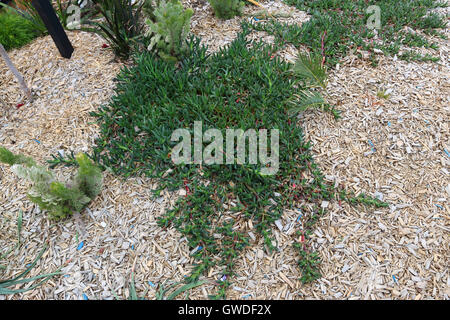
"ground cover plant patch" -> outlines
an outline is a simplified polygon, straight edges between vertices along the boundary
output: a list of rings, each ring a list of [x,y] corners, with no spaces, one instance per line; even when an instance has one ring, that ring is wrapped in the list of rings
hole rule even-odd
[[[18,14],[8,9],[4,9],[0,11],[0,42],[6,50],[10,50],[14,48],[19,48],[25,45],[30,42],[39,35],[34,26],[33,23],[27,20]]]
[[[439,57],[428,54],[420,54],[415,48],[430,48],[437,49],[437,44],[426,39],[422,34],[431,34],[446,37],[438,30],[446,27],[446,17],[430,12],[431,9],[447,6],[443,1],[427,0],[398,1],[394,0],[368,1],[362,0],[353,1],[349,0],[340,1],[330,0],[285,0],[286,4],[291,5],[310,14],[312,19],[300,26],[281,23],[272,19],[267,22],[253,22],[252,26],[257,30],[266,31],[270,34],[275,35],[278,45],[282,45],[288,42],[298,47],[304,46],[313,52],[324,56],[328,65],[334,66],[350,50],[362,49],[368,51],[374,64],[376,64],[376,51],[379,50],[388,55],[396,55],[403,60],[438,61]],[[372,29],[367,23],[375,11],[366,10],[373,5],[378,6],[380,14],[380,29]],[[403,51],[402,46],[411,48]]]
[[[124,177],[141,174],[158,179],[159,185],[156,194],[166,188],[170,190],[185,190],[185,195],[180,197],[174,207],[158,218],[161,227],[173,225],[187,238],[196,262],[186,282],[193,282],[212,268],[220,268],[222,276],[217,281],[218,289],[216,297],[224,297],[234,272],[235,261],[244,249],[262,237],[266,250],[278,250],[272,234],[274,223],[288,207],[299,210],[297,245],[302,281],[307,282],[319,278],[319,259],[306,244],[314,223],[324,211],[320,206],[322,202],[338,195],[326,184],[312,157],[309,143],[303,139],[303,131],[291,111],[294,93],[309,90],[303,78],[294,75],[292,65],[274,56],[275,48],[261,42],[249,42],[246,38],[250,30],[243,25],[243,30],[230,45],[211,55],[207,55],[206,48],[199,45],[199,39],[191,38],[188,42],[188,52],[179,64],[165,62],[152,53],[144,52],[136,55],[133,66],[124,68],[118,77],[115,93],[110,102],[91,114],[97,118],[101,132],[94,149],[94,156],[101,164]],[[193,134],[195,121],[201,122],[203,132],[214,127],[225,134],[227,128],[252,129],[279,129],[279,169],[275,175],[262,174],[263,165],[260,161],[256,164],[174,164],[170,154],[177,142],[171,140],[172,133],[182,127]],[[249,230],[259,235],[257,240],[252,240],[248,234]],[[355,202],[366,202],[365,197],[358,197]],[[374,205],[385,205],[378,200]]]

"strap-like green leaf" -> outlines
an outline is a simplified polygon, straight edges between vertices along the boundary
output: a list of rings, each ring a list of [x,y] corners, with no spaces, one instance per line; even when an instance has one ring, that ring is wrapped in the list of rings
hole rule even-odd
[[[312,55],[308,53],[299,53],[298,58],[294,66],[293,70],[296,75],[300,77],[304,78],[308,80],[312,83],[326,89],[326,79],[327,77],[325,68],[322,64],[321,56],[317,55]]]

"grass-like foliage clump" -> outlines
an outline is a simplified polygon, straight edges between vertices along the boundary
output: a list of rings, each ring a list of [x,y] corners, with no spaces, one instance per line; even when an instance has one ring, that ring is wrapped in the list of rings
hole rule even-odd
[[[272,235],[273,224],[287,208],[301,208],[302,214],[298,221],[298,234],[294,234],[295,239],[304,239],[297,246],[301,260],[302,281],[308,282],[319,277],[318,260],[307,244],[312,225],[323,212],[319,205],[334,196],[333,190],[323,182],[322,175],[313,160],[309,143],[304,140],[302,129],[290,113],[295,92],[308,90],[305,79],[295,75],[290,64],[273,55],[276,48],[259,42],[249,42],[246,37],[250,31],[246,27],[228,47],[208,56],[205,48],[200,46],[198,39],[190,38],[186,55],[177,66],[163,61],[154,54],[146,52],[137,55],[133,66],[124,68],[118,77],[116,91],[110,103],[94,113],[101,128],[101,137],[96,141],[95,156],[99,162],[125,177],[141,173],[159,180],[158,192],[164,189],[175,190],[182,188],[187,195],[180,197],[175,206],[158,219],[161,226],[174,225],[189,241],[196,264],[186,281],[193,282],[213,267],[222,271],[218,284],[219,291],[216,297],[223,297],[234,272],[235,260],[245,247],[262,239],[267,250],[277,250],[277,244]],[[175,129],[186,128],[193,135],[194,121],[202,121],[203,131],[214,128],[220,130],[225,138],[226,129],[279,129],[279,171],[274,175],[262,175],[263,165],[259,160],[257,164],[193,164],[175,165],[171,159],[171,150],[178,143],[170,140]],[[255,233],[259,238],[252,240],[247,232]]]
[[[0,42],[6,50],[10,50],[14,48],[19,48],[25,45],[30,42],[40,34],[36,31],[35,27],[32,23],[13,11],[5,8],[5,10],[0,11]]]
[[[94,26],[90,30],[98,33],[106,39],[117,57],[124,60],[128,59],[137,40],[142,35],[143,27],[140,21],[144,4],[138,1],[126,0],[92,0],[94,5],[91,11],[94,13],[98,12],[103,19],[99,20],[90,19],[85,22]]]
[[[421,47],[437,49],[437,44],[427,40],[422,34],[431,34],[446,37],[438,30],[446,27],[446,17],[428,11],[431,9],[446,6],[445,2],[433,0],[330,0],[284,0],[284,2],[306,12],[311,15],[310,20],[300,25],[283,23],[273,20],[261,23],[253,23],[252,26],[257,30],[264,30],[275,36],[279,46],[289,42],[299,47],[304,45],[313,52],[324,56],[328,65],[334,66],[350,50],[362,49],[370,52],[373,64],[377,63],[375,48],[389,55],[396,55],[403,60],[438,61],[438,56],[423,55],[415,51],[414,48]],[[367,9],[374,4],[380,8],[380,29],[372,29],[373,16],[375,12]],[[402,51],[402,46],[412,47]]]
[[[208,0],[211,5],[214,11],[214,13],[218,18],[226,20],[230,19],[236,16],[240,16],[242,14],[242,10],[244,6],[245,5],[243,1],[239,0]]]
[[[64,218],[76,212],[80,212],[89,202],[99,194],[102,188],[102,174],[101,169],[94,164],[85,154],[81,153],[76,156],[75,159],[79,167],[76,175],[74,179],[66,184],[56,181],[53,173],[42,166],[37,165],[33,159],[20,155],[15,155],[4,147],[0,147],[0,162],[5,163],[11,166],[11,170],[19,177],[30,181],[32,185],[28,195],[31,201],[39,205],[40,208],[48,211],[50,218],[57,219]]]

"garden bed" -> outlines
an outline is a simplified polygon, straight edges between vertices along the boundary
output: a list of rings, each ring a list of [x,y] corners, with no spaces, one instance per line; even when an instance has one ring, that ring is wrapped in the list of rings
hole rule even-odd
[[[450,195],[448,180],[449,149],[449,51],[447,40],[437,38],[441,60],[437,63],[407,62],[380,55],[378,66],[352,55],[343,58],[338,67],[330,71],[328,90],[331,102],[342,112],[339,121],[323,111],[305,111],[298,116],[307,139],[311,141],[315,158],[329,182],[357,193],[363,192],[388,202],[391,207],[379,209],[333,201],[328,204],[328,213],[319,220],[312,239],[312,247],[320,253],[322,278],[307,285],[301,283],[291,236],[296,227],[297,212],[286,211],[273,231],[280,251],[268,254],[261,242],[248,248],[236,262],[236,275],[226,297],[232,299],[441,299],[449,297],[448,251],[449,211],[447,200]],[[157,224],[156,218],[166,211],[183,192],[166,193],[153,200],[151,190],[157,188],[154,180],[135,176],[124,181],[108,172],[105,177],[105,190],[87,207],[80,224],[73,220],[53,223],[25,198],[26,189],[9,170],[2,167],[0,174],[2,191],[0,209],[3,214],[0,221],[0,248],[13,246],[16,238],[16,219],[19,209],[24,211],[22,235],[24,246],[8,258],[7,268],[0,271],[0,277],[8,278],[21,270],[36,257],[44,242],[49,242],[49,248],[31,275],[52,271],[65,264],[62,275],[29,292],[0,299],[110,299],[127,296],[130,278],[133,270],[138,293],[149,289],[146,298],[154,299],[161,284],[181,281],[188,275],[193,263],[186,240],[172,226],[162,230]],[[20,49],[9,52],[13,61],[37,95],[35,101],[21,106],[23,95],[13,76],[0,60],[0,85],[2,89],[0,100],[0,144],[12,150],[31,156],[43,163],[61,150],[91,151],[99,129],[90,113],[109,100],[115,85],[113,81],[122,64],[114,61],[112,53],[101,45],[105,42],[98,36],[83,32],[68,32],[76,51],[70,60],[60,58],[50,37],[40,38]],[[234,39],[242,17],[223,23],[214,22],[210,8],[192,3],[199,16],[193,15],[192,32],[202,37],[213,51]],[[216,282],[221,276],[220,270],[212,269],[206,278],[207,283],[190,291],[190,299],[202,299],[217,291]],[[294,61],[296,49],[289,46],[277,53],[288,61]],[[307,15],[292,9],[299,24],[307,19]],[[60,175],[67,175],[72,170],[59,168]],[[257,9],[250,7],[245,11],[250,13]],[[261,39],[274,40],[269,35]],[[252,33],[256,37],[265,33]]]

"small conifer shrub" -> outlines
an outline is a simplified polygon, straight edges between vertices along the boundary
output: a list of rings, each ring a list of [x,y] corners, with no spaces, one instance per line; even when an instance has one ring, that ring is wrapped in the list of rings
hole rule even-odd
[[[236,15],[240,16],[242,14],[242,10],[244,6],[244,2],[243,2],[239,0],[209,0],[210,3],[213,8],[214,12],[214,13],[218,18],[226,20],[230,19],[236,16]]]
[[[154,10],[154,21],[147,19],[146,22],[149,27],[148,35],[151,35],[151,40],[148,50],[153,50],[157,51],[160,57],[167,61],[172,61],[176,62],[186,48],[186,44],[185,40],[190,30],[190,20],[194,11],[189,8],[185,10],[179,0],[172,0],[166,1],[162,0]]]
[[[28,194],[31,201],[39,205],[42,210],[47,210],[49,214],[50,218],[57,219],[64,218],[76,212],[80,212],[88,203],[100,193],[103,185],[103,181],[101,169],[97,166],[83,153],[79,153],[75,158],[79,167],[76,175],[73,180],[65,184],[55,180],[53,173],[47,170],[45,167],[37,165],[33,159],[22,155],[15,155],[4,147],[0,147],[0,161],[11,166],[11,170],[19,177],[30,181],[33,184]]]

